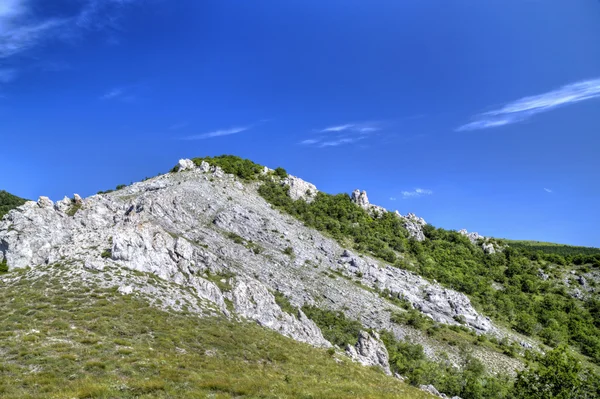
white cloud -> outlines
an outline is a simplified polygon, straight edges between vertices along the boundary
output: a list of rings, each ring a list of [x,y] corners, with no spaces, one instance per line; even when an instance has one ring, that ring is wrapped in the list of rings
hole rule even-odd
[[[600,97],[600,79],[592,79],[566,85],[558,89],[538,95],[530,96],[511,102],[499,109],[483,113],[475,116],[473,121],[458,128],[457,131],[464,131],[484,129],[501,126],[523,121],[531,117],[536,114],[549,111],[559,107],[595,98]]]
[[[348,130],[355,127],[355,125],[353,124],[346,124],[342,125],[329,127],[325,128],[320,131],[324,133],[329,132],[340,132]]]
[[[395,197],[390,197],[389,200],[391,201],[395,201],[398,199]]]
[[[118,27],[117,22],[124,6],[135,3],[141,0],[80,0],[78,10],[69,14],[48,16],[39,14],[39,8],[34,6],[31,0],[0,0],[0,60],[7,60],[19,55],[44,43],[52,41],[68,41],[78,37],[87,31],[93,30],[97,31],[111,28],[116,31]]]
[[[369,122],[365,122],[361,123],[348,123],[324,128],[316,131],[321,134],[319,136],[301,141],[299,144],[304,145],[312,145],[321,148],[352,144],[365,139],[372,133],[381,130],[377,125],[377,123]]]
[[[552,193],[553,191],[553,190],[546,188],[544,188],[544,192],[545,191],[548,193]]]
[[[218,130],[210,132],[197,135],[193,135],[185,137],[184,140],[198,140],[211,138],[224,136],[236,134],[249,130],[252,126],[246,126],[244,127],[235,127],[227,129]]]
[[[320,142],[320,140],[318,139],[308,139],[300,142],[300,144],[305,145],[310,145],[315,144]]]
[[[411,191],[402,191],[402,193],[403,199],[416,198],[423,196],[432,195],[433,191],[428,189],[416,188],[415,190]]]
[[[345,144],[350,144],[364,139],[366,137],[345,137],[335,140],[320,142],[319,147],[323,148],[324,147],[332,147],[339,146]]]

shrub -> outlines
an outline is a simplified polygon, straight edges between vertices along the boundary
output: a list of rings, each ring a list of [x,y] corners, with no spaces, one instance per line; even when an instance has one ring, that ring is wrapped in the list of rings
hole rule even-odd
[[[204,161],[211,165],[220,167],[225,173],[232,174],[244,180],[256,180],[262,171],[263,167],[249,160],[240,158],[240,157],[229,155],[223,155],[221,156],[213,157],[195,158],[191,160],[198,166]]]
[[[347,345],[354,345],[357,343],[359,332],[363,329],[361,323],[357,321],[348,319],[343,312],[321,309],[315,306],[305,305],[301,309],[310,319],[314,321],[321,330],[325,338],[333,344],[343,348]]]
[[[283,179],[284,177],[285,179],[288,175],[288,174],[285,169],[281,167],[277,167],[274,171],[274,175]]]
[[[8,265],[5,257],[0,263],[0,273],[7,273],[9,270]]]

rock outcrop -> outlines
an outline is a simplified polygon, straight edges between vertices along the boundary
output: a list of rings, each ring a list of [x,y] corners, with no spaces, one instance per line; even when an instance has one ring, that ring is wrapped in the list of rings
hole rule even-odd
[[[329,347],[333,346],[323,337],[319,328],[298,309],[297,316],[286,313],[276,304],[274,296],[260,282],[253,280],[236,280],[232,293],[232,300],[235,312],[243,317],[254,320],[263,326],[276,331],[295,340],[308,343],[314,346],[323,347]]]
[[[192,160],[188,159],[180,159],[178,163],[178,171],[181,172],[183,171],[195,169],[196,167],[195,163]]]
[[[457,325],[462,322],[480,332],[494,332],[494,328],[489,318],[480,315],[472,306],[469,299],[462,293],[447,289],[436,283],[431,283],[419,276],[411,272],[387,265],[382,267],[373,262],[368,262],[345,249],[339,261],[344,270],[354,277],[360,276],[361,282],[370,287],[376,288],[381,291],[387,290],[391,296],[408,301],[416,309],[438,322]]]
[[[487,238],[483,236],[476,232],[469,233],[466,229],[463,229],[458,232],[462,235],[466,236],[473,245],[481,245],[482,250],[487,254],[493,254],[502,249]]]
[[[391,372],[389,364],[389,354],[384,344],[376,332],[370,333],[362,331],[359,334],[358,340],[355,346],[347,345],[346,352],[351,359],[367,366],[378,366],[382,368],[387,375],[391,375]]]
[[[418,241],[422,241],[426,238],[423,231],[424,226],[428,223],[424,219],[419,217],[412,213],[409,213],[405,216],[401,215],[397,210],[395,214],[402,219],[403,219],[405,228],[406,228],[410,237]]]
[[[388,212],[385,208],[370,203],[366,191],[361,191],[357,189],[352,192],[351,197],[352,202],[369,212],[370,215],[374,217],[379,217]]]
[[[294,200],[303,200],[309,203],[313,201],[318,191],[315,185],[314,185],[294,176],[288,175],[284,180],[283,178],[282,184],[289,186],[289,196]]]
[[[480,235],[476,232],[471,232],[469,233],[466,229],[462,229],[458,232],[462,235],[466,236],[472,244],[477,244],[479,240],[482,240],[486,238]]]

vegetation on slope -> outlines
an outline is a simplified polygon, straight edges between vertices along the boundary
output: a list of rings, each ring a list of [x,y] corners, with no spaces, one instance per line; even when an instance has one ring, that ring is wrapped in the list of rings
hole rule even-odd
[[[579,246],[573,246],[535,241],[511,240],[503,240],[506,244],[515,249],[520,249],[527,253],[534,254],[541,258],[549,259],[563,265],[569,262],[577,264],[594,263],[600,267],[600,248],[583,247]]]
[[[523,334],[536,337],[552,348],[565,343],[571,345],[600,365],[600,300],[593,298],[585,301],[573,298],[560,282],[559,275],[553,265],[569,265],[580,272],[600,267],[600,254],[593,249],[580,250],[576,247],[543,245],[543,250],[534,245],[511,242],[509,248],[489,256],[459,233],[427,225],[424,230],[427,240],[420,242],[410,239],[401,220],[391,213],[376,217],[370,216],[368,212],[352,203],[348,194],[331,195],[320,192],[310,204],[303,201],[293,201],[288,194],[288,188],[269,178],[263,178],[264,182],[259,188],[259,194],[272,204],[303,221],[306,225],[327,233],[345,245],[353,245],[356,250],[369,253],[399,267],[411,270],[427,278],[434,279],[448,287],[467,294],[478,309],[498,322],[506,324]],[[213,158],[198,158],[193,161],[199,164],[204,160],[246,180],[260,179],[263,167],[248,160],[226,155]],[[556,273],[555,278],[543,279],[540,272]]]
[[[482,363],[470,355],[467,348],[462,349],[462,363],[460,368],[455,367],[448,361],[434,362],[427,359],[421,345],[396,340],[393,334],[387,331],[381,331],[380,335],[388,351],[391,370],[405,377],[409,383],[416,386],[432,384],[441,392],[449,396],[459,396],[464,399],[500,399],[517,398],[524,399],[557,398],[572,399],[595,398],[600,396],[600,378],[589,369],[583,368],[580,362],[570,354],[565,346],[561,346],[545,355],[531,355],[531,361],[526,369],[519,373],[514,382],[506,376],[493,376],[487,373]],[[342,347],[356,344],[356,337],[359,331],[364,329],[358,322],[345,318],[343,313],[330,311],[311,306],[304,306],[303,310],[322,330],[324,337]]]
[[[15,208],[24,204],[26,200],[13,195],[5,191],[0,190],[0,219],[7,213],[11,210]]]
[[[384,375],[379,370],[363,367],[344,360],[339,364],[330,352],[297,342],[251,323],[236,323],[220,318],[199,318],[193,314],[164,312],[151,307],[145,301],[132,296],[123,296],[112,290],[99,289],[72,281],[69,290],[65,291],[63,282],[50,278],[33,283],[26,279],[0,290],[0,336],[2,360],[0,367],[0,395],[3,399],[22,398],[240,398],[430,398],[427,394]]]
[[[577,256],[565,258],[556,254],[541,254],[521,248],[509,248],[499,253],[488,255],[461,234],[427,225],[424,230],[427,239],[422,242],[409,239],[400,219],[390,212],[378,218],[372,217],[363,209],[352,203],[347,194],[331,195],[320,192],[313,202],[293,201],[287,193],[287,188],[267,180],[259,189],[259,193],[269,202],[301,220],[307,225],[328,233],[342,242],[353,244],[355,249],[368,252],[400,267],[410,269],[427,278],[434,279],[448,287],[468,294],[479,309],[496,320],[508,324],[521,333],[539,338],[546,344],[553,347],[562,344],[572,344],[600,365],[600,323],[597,316],[600,312],[600,301],[593,299],[586,301],[575,299],[555,279],[543,280],[540,276],[540,270],[548,270],[551,263],[564,264],[580,261],[581,257]],[[584,261],[595,260],[588,258],[584,255]],[[597,267],[595,262],[590,267]]]

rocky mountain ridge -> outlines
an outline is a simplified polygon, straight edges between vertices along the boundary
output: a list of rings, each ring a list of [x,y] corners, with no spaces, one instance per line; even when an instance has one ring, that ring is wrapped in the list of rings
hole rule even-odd
[[[12,211],[0,222],[0,262],[5,262],[10,269],[30,267],[32,271],[51,272],[53,264],[69,265],[74,278],[91,273],[105,274],[122,295],[162,296],[160,306],[177,309],[185,302],[190,310],[199,314],[217,312],[227,316],[249,319],[291,338],[320,347],[331,347],[320,330],[300,309],[303,305],[314,305],[341,312],[351,319],[360,321],[366,329],[390,331],[398,339],[418,340],[423,337],[412,329],[394,322],[391,316],[406,311],[390,298],[400,299],[436,322],[457,326],[466,325],[474,331],[502,337],[508,335],[488,318],[478,313],[465,295],[368,256],[358,254],[274,208],[256,193],[259,182],[247,182],[203,161],[199,166],[189,160],[181,160],[177,171],[131,185],[120,190],[83,199],[77,195],[54,203],[46,197],[31,201]],[[357,346],[347,348],[348,355],[363,364],[376,365],[390,371],[377,338],[361,334]],[[120,270],[146,273],[181,289],[162,291],[123,279],[116,278]],[[290,188],[289,195],[297,200],[310,201],[318,192],[315,186],[292,175],[279,181]],[[404,220],[410,235],[419,241],[426,221],[411,214],[398,216]],[[369,203],[366,193],[354,191],[353,198],[357,205],[378,213],[386,210]],[[275,293],[283,294],[297,310],[289,314],[276,303]],[[515,360],[499,357],[499,370],[515,370]],[[433,358],[439,355],[438,350],[423,340],[426,353]],[[273,171],[265,168],[264,175]]]

